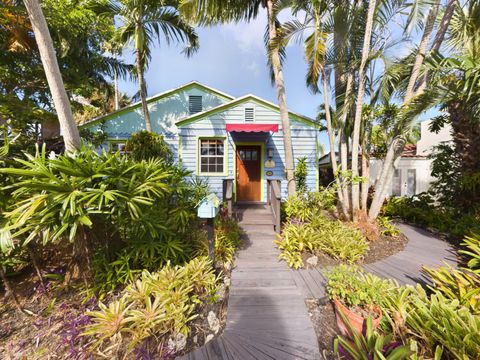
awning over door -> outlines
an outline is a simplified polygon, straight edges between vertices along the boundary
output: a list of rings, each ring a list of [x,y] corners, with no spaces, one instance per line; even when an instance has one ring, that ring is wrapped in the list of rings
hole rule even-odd
[[[278,124],[226,124],[226,131],[229,132],[278,132]]]

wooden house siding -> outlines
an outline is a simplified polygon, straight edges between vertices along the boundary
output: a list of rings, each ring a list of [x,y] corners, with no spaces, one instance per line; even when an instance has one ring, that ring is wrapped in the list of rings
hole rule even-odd
[[[234,107],[200,119],[194,122],[179,127],[179,134],[182,146],[182,163],[186,168],[201,177],[206,178],[212,191],[221,196],[223,179],[235,179],[235,143],[264,143],[264,159],[267,160],[267,150],[272,147],[275,167],[270,169],[263,168],[263,180],[262,201],[266,201],[267,187],[267,179],[282,179],[282,197],[287,198],[287,185],[284,172],[284,152],[283,135],[279,112],[253,102],[245,102]],[[318,130],[312,126],[291,118],[292,139],[295,165],[301,157],[306,157],[308,166],[307,185],[310,190],[315,190],[317,186],[317,150]],[[201,138],[221,137],[225,139],[227,161],[224,175],[200,176],[198,169],[198,145]],[[255,116],[253,124],[279,123],[279,132],[271,134],[257,133],[227,133],[225,129],[226,124],[243,124],[245,108],[255,107]],[[268,170],[273,172],[272,176],[265,175]]]

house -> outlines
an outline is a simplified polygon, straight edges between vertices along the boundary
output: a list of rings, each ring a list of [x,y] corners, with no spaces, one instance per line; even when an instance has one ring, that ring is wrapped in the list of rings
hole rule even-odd
[[[211,190],[222,198],[224,182],[228,180],[233,181],[234,197],[237,202],[267,202],[267,180],[281,180],[281,192],[283,197],[287,197],[287,183],[285,179],[284,148],[282,126],[278,106],[270,102],[251,94],[236,98],[220,91],[194,81],[187,84],[151,97],[147,100],[151,116],[153,132],[162,134],[172,149],[175,159],[196,176],[207,179]],[[108,134],[108,146],[114,150],[121,150],[128,138],[134,133],[146,129],[140,103],[136,103],[86,123],[81,126],[95,132],[102,130]],[[308,164],[307,186],[311,190],[317,189],[318,171],[318,129],[314,120],[293,112],[289,112],[295,161],[306,156]]]
[[[389,191],[389,196],[411,196],[428,190],[431,183],[434,179],[431,175],[431,167],[432,161],[429,157],[433,152],[435,146],[439,145],[443,142],[451,141],[451,128],[447,125],[438,133],[431,132],[429,129],[431,120],[421,121],[421,137],[416,144],[407,144],[402,153],[398,166],[394,171],[391,187]],[[331,171],[330,158],[330,152],[319,159],[320,184],[324,186],[333,180],[333,175]],[[380,174],[382,163],[380,159],[370,158],[370,177],[369,181],[370,185],[374,185]]]

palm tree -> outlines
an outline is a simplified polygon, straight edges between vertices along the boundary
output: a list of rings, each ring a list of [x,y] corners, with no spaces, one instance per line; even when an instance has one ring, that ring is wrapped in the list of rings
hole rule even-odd
[[[68,96],[64,86],[63,82],[49,30],[38,0],[23,0],[28,13],[37,44],[49,87],[51,92],[53,101],[58,117],[62,134],[65,142],[65,147],[68,152],[72,152],[80,148],[81,141],[78,129],[74,120]]]
[[[294,162],[293,149],[291,137],[291,132],[286,95],[282,61],[285,55],[283,48],[278,45],[279,28],[280,24],[277,19],[278,13],[283,9],[291,5],[295,1],[291,0],[194,0],[182,2],[179,10],[187,17],[200,23],[208,25],[233,21],[249,21],[254,19],[262,8],[266,10],[267,18],[266,43],[269,63],[273,82],[276,88],[276,92],[282,126],[285,156],[285,168],[288,185],[288,195],[295,194]]]
[[[122,24],[119,30],[119,39],[124,45],[133,44],[136,61],[136,71],[139,84],[139,89],[146,130],[152,132],[152,126],[146,98],[147,98],[147,90],[144,73],[151,59],[151,49],[156,38],[159,44],[162,44],[161,39],[168,45],[173,41],[183,43],[186,45],[183,51],[187,56],[191,56],[198,48],[198,37],[194,29],[179,12],[180,1],[131,0],[121,0],[114,7],[120,16],[120,20]]]

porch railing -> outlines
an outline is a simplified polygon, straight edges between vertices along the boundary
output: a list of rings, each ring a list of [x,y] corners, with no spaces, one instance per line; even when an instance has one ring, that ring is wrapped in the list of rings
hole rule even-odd
[[[233,211],[233,197],[234,199],[233,192],[233,180],[231,179],[224,179],[223,182],[223,200],[227,203],[228,215],[232,217]]]
[[[281,180],[268,180],[267,184],[268,200],[268,204],[271,208],[274,219],[274,227],[276,232],[280,234],[281,228]]]

